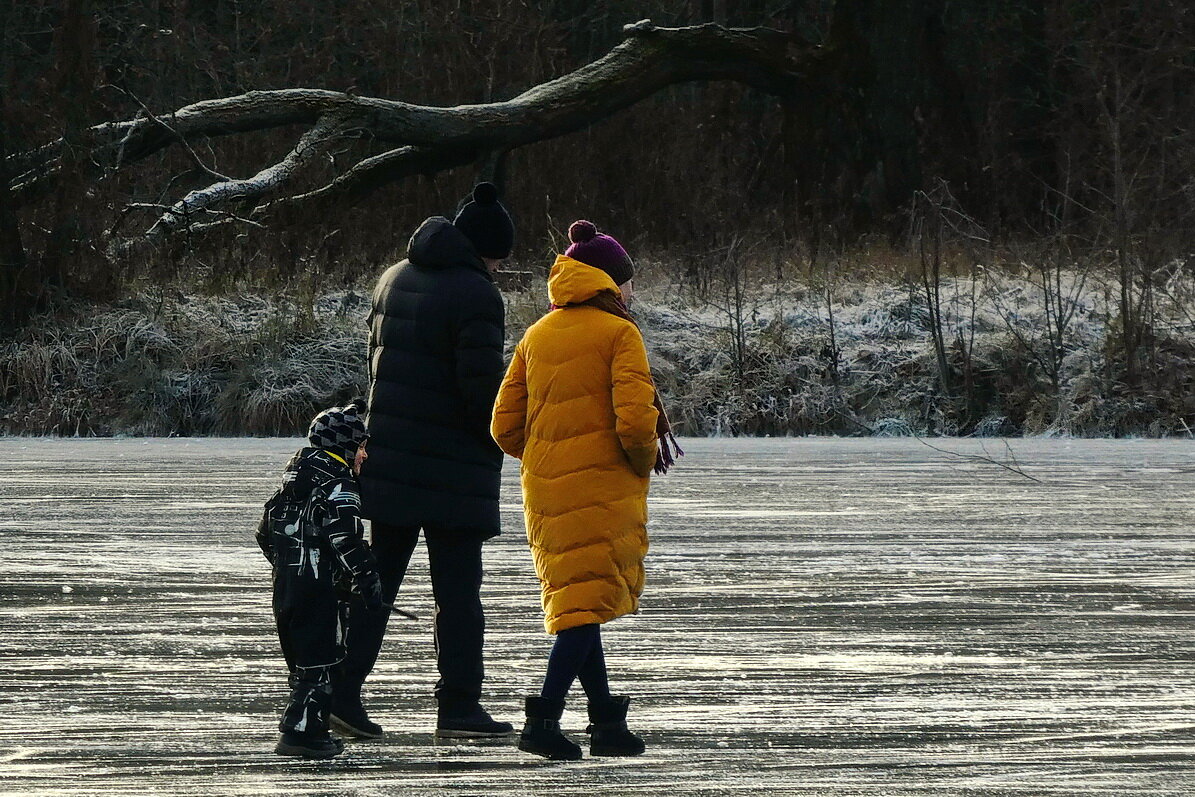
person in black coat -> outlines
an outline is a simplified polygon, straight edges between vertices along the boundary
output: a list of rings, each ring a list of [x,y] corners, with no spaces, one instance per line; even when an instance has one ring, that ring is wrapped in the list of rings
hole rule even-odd
[[[482,182],[452,222],[443,217],[427,218],[410,239],[407,259],[385,270],[375,289],[369,323],[370,384],[369,457],[360,474],[365,516],[371,520],[371,543],[378,560],[385,601],[393,603],[422,528],[427,547],[436,608],[435,641],[440,678],[434,691],[438,704],[437,735],[449,737],[494,736],[513,733],[512,724],[493,720],[481,705],[484,617],[479,595],[482,578],[482,543],[500,532],[498,501],[502,454],[488,432],[493,405],[504,371],[504,306],[492,273],[513,248],[514,227],[492,184]],[[350,617],[346,658],[334,675],[333,727],[358,737],[380,738],[383,729],[369,719],[361,701],[361,688],[377,658],[385,631],[387,614]]]

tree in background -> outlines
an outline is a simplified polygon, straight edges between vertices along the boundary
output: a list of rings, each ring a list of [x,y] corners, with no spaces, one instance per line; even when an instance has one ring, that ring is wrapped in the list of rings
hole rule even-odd
[[[899,230],[916,194],[944,179],[961,205],[996,237],[1038,236],[1047,218],[1116,253],[1123,275],[1126,347],[1148,339],[1132,319],[1149,297],[1142,250],[1156,266],[1191,240],[1195,164],[1189,128],[1193,97],[1192,12],[1178,0],[1146,3],[1024,0],[998,4],[939,0],[799,2],[465,2],[452,5],[374,0],[338,5],[305,0],[130,0],[92,5],[84,0],[27,0],[5,14],[5,87],[0,130],[7,181],[0,193],[6,317],[12,320],[48,296],[110,296],[134,276],[206,275],[215,284],[266,279],[285,281],[320,267],[347,281],[395,257],[412,225],[430,212],[448,212],[477,173],[502,176],[529,256],[550,247],[558,226],[579,215],[598,217],[646,250],[699,259],[743,236],[782,249]],[[494,118],[458,110],[450,130],[423,121],[420,131],[385,129],[386,119],[330,112],[383,99],[392,125],[419,127],[419,113],[391,113],[397,101],[435,108],[497,103],[521,95],[535,110],[494,136]],[[705,31],[679,56],[661,26],[708,22],[730,27],[766,26],[782,33]],[[269,124],[246,123],[245,107],[300,87],[315,89]],[[532,102],[570,74],[581,114],[547,119],[551,106]],[[601,59],[617,46],[633,51],[619,80],[602,83]],[[161,245],[149,250],[115,245],[148,230]],[[209,124],[198,124],[182,108],[206,108]],[[634,72],[639,57],[655,60],[656,72]],[[657,24],[629,30],[622,26],[647,15]]]

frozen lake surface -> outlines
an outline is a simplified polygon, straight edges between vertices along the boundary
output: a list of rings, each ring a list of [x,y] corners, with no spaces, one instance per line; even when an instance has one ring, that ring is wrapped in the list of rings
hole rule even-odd
[[[689,440],[680,467],[652,487],[652,548],[642,614],[607,625],[604,635],[614,690],[633,696],[631,721],[649,743],[643,758],[553,763],[516,751],[512,742],[438,743],[432,739],[434,662],[428,621],[395,623],[367,693],[368,707],[389,733],[378,742],[354,742],[333,762],[297,762],[271,754],[287,686],[270,616],[268,570],[251,537],[260,508],[297,440],[49,440],[8,438],[0,447],[0,793],[25,795],[469,793],[473,794],[726,793],[1004,795],[1195,794],[1195,443],[1188,441],[1013,440],[1008,444],[1028,479],[990,463],[947,455],[908,439]],[[537,588],[523,536],[515,463],[507,462],[503,536],[487,545],[487,703],[497,716],[519,723],[522,696],[538,689],[551,639],[542,630]],[[429,618],[432,606],[422,545],[397,603]],[[933,446],[1013,464],[1002,441],[933,441]],[[579,742],[586,720],[578,686],[564,723]]]

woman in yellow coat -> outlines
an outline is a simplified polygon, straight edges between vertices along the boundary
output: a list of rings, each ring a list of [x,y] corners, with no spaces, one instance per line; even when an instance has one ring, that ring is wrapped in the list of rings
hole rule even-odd
[[[578,220],[568,230],[572,245],[554,263],[547,286],[553,310],[528,329],[516,349],[495,404],[491,433],[504,451],[520,459],[527,534],[542,592],[546,629],[556,637],[541,695],[526,699],[527,722],[519,742],[520,749],[557,759],[579,759],[582,751],[560,732],[559,723],[568,689],[578,677],[588,697],[592,755],[635,755],[644,751],[643,741],[626,729],[627,697],[610,695],[600,634],[600,624],[637,610],[643,583],[649,477],[654,467],[661,473],[671,462],[667,422],[653,386],[642,336],[626,310],[634,272],[632,262],[616,239],[598,233],[593,223]]]

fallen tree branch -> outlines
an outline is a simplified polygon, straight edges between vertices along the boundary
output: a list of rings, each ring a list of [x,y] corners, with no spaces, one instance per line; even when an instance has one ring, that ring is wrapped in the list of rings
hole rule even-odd
[[[473,149],[452,150],[448,149],[408,146],[389,151],[362,161],[328,185],[309,193],[278,199],[264,205],[258,210],[261,216],[268,219],[280,211],[341,203],[355,204],[382,186],[411,176],[428,175],[473,162],[477,157]]]
[[[489,172],[499,172],[504,155],[515,148],[577,131],[630,106],[669,85],[689,81],[733,80],[787,100],[808,95],[821,63],[821,51],[790,34],[764,28],[737,29],[711,24],[680,28],[660,28],[645,20],[624,27],[625,40],[597,61],[503,101],[450,107],[421,106],[393,100],[306,88],[254,92],[194,103],[162,116],[144,107],[136,119],[93,126],[83,136],[91,159],[108,171],[125,168],[173,145],[183,146],[197,169],[217,182],[191,192],[173,204],[141,237],[150,240],[186,227],[192,213],[281,193],[319,155],[326,154],[332,141],[355,129],[392,149],[362,160],[324,188],[259,204],[247,217],[260,222],[282,211],[339,202],[356,203],[378,188],[416,174],[431,174],[480,160]],[[194,141],[297,124],[310,126],[288,157],[243,180],[228,179],[203,163],[191,145]],[[6,159],[9,173],[21,173],[10,185],[13,194],[25,203],[55,183],[62,146],[60,141]]]
[[[183,147],[196,169],[214,179],[228,181],[233,179],[214,170],[206,165],[195,151],[188,140],[180,134],[169,124],[155,116],[145,103],[140,100],[137,96],[126,90],[117,86],[110,86],[134,101],[139,106],[144,117],[157,124],[172,134],[179,145]],[[123,163],[128,139],[126,135],[119,145],[115,162],[115,168],[119,169]]]
[[[331,117],[323,120],[308,130],[285,158],[249,178],[241,180],[225,180],[191,192],[161,215],[145,236],[151,238],[173,230],[186,223],[192,213],[212,210],[214,205],[237,200],[255,199],[276,191],[292,180],[318,157],[324,154],[340,139],[349,133],[354,126],[353,120]]]

